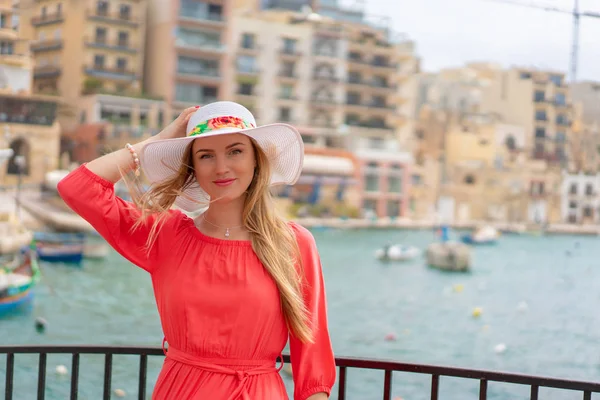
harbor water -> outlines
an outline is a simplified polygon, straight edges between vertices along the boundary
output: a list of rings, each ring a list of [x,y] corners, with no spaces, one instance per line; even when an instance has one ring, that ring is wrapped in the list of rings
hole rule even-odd
[[[473,249],[473,268],[471,273],[447,273],[427,267],[422,258],[403,263],[383,263],[375,259],[373,251],[387,243],[403,243],[423,248],[435,238],[432,231],[384,230],[346,230],[325,229],[313,231],[320,250],[326,283],[330,329],[335,355],[386,359],[410,362],[514,372],[582,380],[598,381],[600,374],[600,248],[596,237],[504,235],[496,246],[478,247]],[[148,275],[111,251],[107,259],[100,261],[85,261],[82,267],[42,264],[43,277],[30,311],[0,320],[0,344],[90,344],[160,346],[162,333]],[[348,370],[347,399],[368,400],[382,398],[383,371]],[[79,399],[98,399],[102,397],[103,356],[81,356]],[[36,399],[37,355],[18,355],[16,359],[14,397],[18,400]],[[392,397],[407,400],[429,399],[431,376],[395,372]],[[137,398],[138,357],[114,356],[112,387],[124,390],[127,398]],[[48,355],[46,400],[68,399],[70,387],[70,371],[65,375],[56,374],[58,364],[71,368],[70,356]],[[440,398],[446,400],[478,399],[479,382],[441,377]],[[529,399],[529,388],[491,382],[488,389],[488,399]],[[582,394],[542,388],[539,399],[581,399]],[[150,357],[148,378],[148,399],[163,357]],[[34,320],[42,316],[48,323],[45,333],[35,332]],[[0,393],[4,393],[4,357],[0,357]],[[291,394],[291,380],[283,373]]]

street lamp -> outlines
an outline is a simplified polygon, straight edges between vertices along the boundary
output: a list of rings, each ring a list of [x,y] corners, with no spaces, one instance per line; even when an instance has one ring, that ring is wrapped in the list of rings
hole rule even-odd
[[[14,157],[14,162],[17,167],[18,171],[18,176],[16,196],[16,213],[20,221],[20,196],[22,181],[22,176],[23,170],[26,164],[26,158],[22,155],[18,155]]]

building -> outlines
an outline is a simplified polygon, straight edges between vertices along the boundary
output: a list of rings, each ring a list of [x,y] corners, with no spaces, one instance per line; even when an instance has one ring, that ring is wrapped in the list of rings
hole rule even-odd
[[[596,174],[585,174],[581,172],[574,175],[564,171],[561,187],[561,220],[566,223],[577,224],[598,224],[600,221],[600,200],[597,195],[600,193],[600,175]]]
[[[600,125],[600,82],[586,81],[582,82],[577,82],[570,84],[570,91],[574,103],[578,103],[582,109],[582,124],[590,126],[595,124]]]
[[[21,0],[22,9],[21,26],[22,36],[31,41],[30,48],[34,56],[33,89],[36,93],[59,95],[75,106],[80,96],[84,94],[101,92],[125,95],[141,95],[144,76],[146,17],[146,1],[130,0],[117,1],[113,0],[82,1],[74,0]]]
[[[229,99],[234,81],[233,70],[233,50],[229,30],[232,26],[231,13],[233,4],[233,0],[209,0],[205,1],[183,0],[168,1],[160,0],[149,0],[147,40],[147,56],[145,75],[145,89],[149,94],[163,98],[177,113],[187,107],[209,103],[219,100]]]
[[[57,168],[59,156],[59,141],[60,129],[57,119],[59,104],[56,98],[31,94],[32,76],[32,61],[28,47],[28,42],[22,39],[21,31],[24,25],[18,23],[24,19],[19,15],[11,0],[0,0],[0,149],[12,149],[12,155],[6,160],[0,160],[0,186],[13,186],[20,180],[25,184],[42,184],[46,172]]]
[[[373,209],[380,217],[405,215],[408,208],[412,156],[400,145],[402,138],[411,136],[412,126],[409,117],[414,101],[412,77],[418,64],[412,43],[405,41],[398,43],[391,41],[387,33],[368,24],[336,20],[322,16],[314,17],[282,7],[269,7],[258,12],[250,6],[235,9],[231,17],[231,45],[236,55],[232,97],[252,110],[261,124],[288,122],[298,127],[306,144],[307,154],[314,149],[328,149],[353,152],[359,161],[355,166],[361,174],[356,181],[359,189],[359,202],[363,208]],[[345,163],[330,153],[320,157],[320,171],[327,171],[330,166]]]
[[[527,139],[525,145],[531,157],[537,160],[546,160],[552,165],[565,166],[569,158],[567,141],[571,133],[571,126],[574,116],[574,110],[568,87],[563,73],[544,71],[522,68],[512,68],[497,72],[483,93],[480,112],[498,116],[503,122],[524,127],[527,133]]]

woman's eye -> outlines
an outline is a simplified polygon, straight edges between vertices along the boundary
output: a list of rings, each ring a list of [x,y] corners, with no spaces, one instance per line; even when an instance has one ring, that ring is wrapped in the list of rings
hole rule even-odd
[[[209,154],[204,154],[200,156],[200,159],[206,159],[211,157],[211,155]]]
[[[239,149],[235,149],[231,151],[231,154],[234,155],[241,154],[242,152],[243,151]]]

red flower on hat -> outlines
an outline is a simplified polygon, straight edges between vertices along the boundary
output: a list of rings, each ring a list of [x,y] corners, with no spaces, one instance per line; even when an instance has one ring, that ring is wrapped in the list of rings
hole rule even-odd
[[[238,118],[230,116],[224,116],[215,118],[208,121],[209,128],[211,128],[211,130],[215,130],[230,127],[245,128],[242,120]]]

